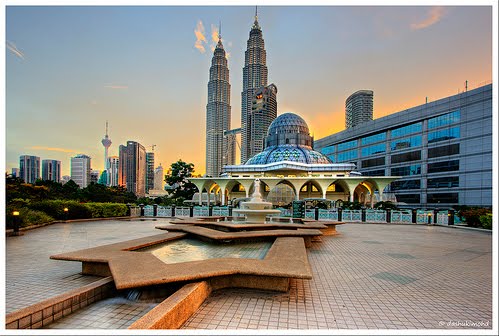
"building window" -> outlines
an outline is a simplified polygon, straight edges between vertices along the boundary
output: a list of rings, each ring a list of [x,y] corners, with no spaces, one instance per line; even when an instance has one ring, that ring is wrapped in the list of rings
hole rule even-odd
[[[368,156],[381,153],[385,153],[386,151],[386,146],[383,142],[382,144],[379,144],[366,147],[362,148],[361,151],[362,157]]]
[[[328,146],[321,149],[320,152],[325,155],[333,154],[335,151],[335,147],[333,144],[332,146]]]
[[[361,143],[362,145],[366,145],[369,144],[386,140],[386,132],[382,132],[384,133],[380,133],[370,136],[366,137],[361,139]]]
[[[377,169],[379,170],[363,171],[362,174],[368,176],[385,176],[385,170],[383,169]]]
[[[421,160],[421,151],[414,151],[412,152],[404,153],[391,156],[391,163],[395,163],[408,162],[412,161]]]
[[[352,160],[357,158],[358,157],[357,150],[351,150],[353,151],[348,151],[341,153],[338,154],[338,162],[342,162]]]
[[[420,203],[420,194],[396,194],[396,198],[398,202],[409,203],[409,204],[414,203]]]
[[[457,176],[450,176],[452,177],[433,178],[429,178],[427,182],[427,187],[430,188],[446,188],[459,187],[459,177]]]
[[[358,141],[357,140],[353,140],[348,142],[338,144],[338,151],[340,151],[357,147],[358,143]]]
[[[454,127],[452,128],[444,129],[428,133],[428,143],[431,143],[440,141],[453,139],[461,137],[460,136],[460,127]]]
[[[427,203],[433,203],[431,204],[440,203],[458,203],[458,193],[428,193],[427,196]]]
[[[377,166],[385,165],[385,157],[382,157],[378,158],[370,159],[366,160],[362,160],[361,165],[362,168],[367,168]]]
[[[418,136],[414,136],[409,138],[404,138],[396,140],[391,142],[391,149],[392,151],[414,147],[417,147],[422,145],[422,138],[419,134]]]
[[[452,161],[437,162],[428,164],[428,173],[434,173],[448,171],[458,171],[459,169],[459,160],[450,160]]]
[[[423,123],[420,122],[412,124],[402,127],[391,130],[391,137],[394,138],[408,135],[409,134],[417,133],[422,131],[422,124]]]
[[[419,165],[414,165],[401,167],[393,168],[391,170],[391,175],[394,176],[405,176],[416,175],[421,174],[421,165],[417,164]]]
[[[460,150],[459,148],[460,144],[451,144],[453,145],[448,145],[437,147],[432,148],[428,148],[428,158],[432,158],[437,157],[459,154]]]
[[[400,181],[395,181],[391,183],[391,191],[401,190],[416,189],[420,189],[421,185],[421,181],[419,180],[404,180]]]
[[[428,120],[428,129],[436,128],[447,125],[459,122],[460,120],[460,110],[456,111],[432,118]]]

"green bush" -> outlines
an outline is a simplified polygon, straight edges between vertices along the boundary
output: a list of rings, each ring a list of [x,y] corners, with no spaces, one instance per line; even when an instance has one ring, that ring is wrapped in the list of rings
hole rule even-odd
[[[481,215],[479,218],[482,228],[492,230],[492,227],[493,217],[491,213],[487,213],[489,214]]]
[[[47,200],[43,201],[37,202],[32,202],[29,206],[30,209],[44,212],[48,215],[58,220],[73,219],[79,219],[92,218],[92,213],[90,209],[83,204],[76,201],[60,200]],[[64,208],[68,208],[67,215],[64,211]]]
[[[92,214],[92,218],[100,218],[115,217],[126,216],[128,208],[125,204],[117,203],[85,203],[84,205],[89,208]]]
[[[475,227],[479,227],[481,226],[480,217],[489,213],[490,213],[490,210],[483,208],[471,207],[473,208],[469,208],[459,211],[460,214],[459,214],[462,219],[464,219],[468,226]]]
[[[33,225],[48,223],[49,223],[55,220],[53,218],[49,216],[45,213],[41,211],[33,210],[27,208],[23,208],[20,212],[21,224],[22,227]]]

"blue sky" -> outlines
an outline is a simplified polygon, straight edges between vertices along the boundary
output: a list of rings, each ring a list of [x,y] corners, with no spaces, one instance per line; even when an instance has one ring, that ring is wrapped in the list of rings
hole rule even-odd
[[[111,155],[118,155],[118,146],[130,139],[147,146],[155,144],[156,162],[168,166],[179,158],[195,164],[197,172],[204,173],[205,141],[204,136],[208,74],[214,43],[211,36],[221,20],[223,44],[228,52],[231,85],[232,127],[239,127],[242,72],[247,39],[254,17],[254,6],[176,6],[20,7],[7,6],[6,11],[6,169],[18,166],[19,156],[25,154],[61,160],[64,175],[69,174],[71,156],[83,153],[91,156],[94,170],[103,168],[103,148],[100,142],[104,135],[106,119],[110,124]],[[371,89],[375,91],[374,117],[379,117],[424,103],[426,95],[430,101],[458,93],[468,79],[470,89],[492,81],[492,7],[383,7],[350,7],[260,6],[259,19],[266,45],[269,78],[278,88],[278,114],[290,111],[300,114],[308,123],[316,139],[344,129],[344,100],[358,89]],[[203,26],[206,40],[204,53],[195,47],[197,31]]]

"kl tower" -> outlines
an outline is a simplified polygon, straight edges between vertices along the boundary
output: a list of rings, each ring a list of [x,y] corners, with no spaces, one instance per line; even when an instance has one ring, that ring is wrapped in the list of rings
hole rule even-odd
[[[104,166],[104,170],[107,171],[109,167],[108,166],[108,150],[112,143],[113,142],[109,139],[108,132],[108,123],[106,120],[106,132],[105,136],[102,140],[101,142],[105,149]]]

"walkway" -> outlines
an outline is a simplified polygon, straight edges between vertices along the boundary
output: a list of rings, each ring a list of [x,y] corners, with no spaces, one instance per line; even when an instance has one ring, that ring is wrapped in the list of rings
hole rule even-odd
[[[492,235],[483,233],[442,227],[418,225],[346,224],[337,229],[342,235],[322,238],[322,242],[316,243],[309,249],[309,258],[314,274],[313,280],[295,280],[289,293],[274,293],[254,290],[228,289],[213,293],[183,327],[189,329],[352,329],[390,328],[401,329],[440,328],[492,328]],[[50,260],[49,255],[158,234],[155,225],[167,224],[167,219],[155,221],[104,221],[57,224],[26,232],[24,236],[6,238],[6,309],[7,313],[88,283],[98,278],[80,275],[81,263]]]

